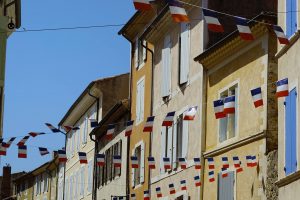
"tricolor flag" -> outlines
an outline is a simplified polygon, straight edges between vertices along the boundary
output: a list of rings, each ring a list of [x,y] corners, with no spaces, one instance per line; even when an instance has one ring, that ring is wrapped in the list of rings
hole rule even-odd
[[[2,143],[5,148],[9,148],[10,146],[16,138],[17,137],[13,137],[8,140],[10,141],[3,143],[5,142]]]
[[[214,160],[214,158],[207,158],[208,161],[208,165],[209,169],[215,169]]]
[[[62,163],[66,163],[67,162],[66,151],[64,150],[58,150],[58,154],[59,162]]]
[[[254,40],[254,36],[253,36],[250,28],[248,24],[248,20],[244,18],[238,17],[236,17],[236,21],[238,30],[241,38],[244,40],[249,41]]]
[[[23,145],[25,146],[19,146],[18,149],[18,158],[27,158],[27,146]]]
[[[151,10],[152,8],[152,7],[149,0],[133,0],[134,6],[136,10],[145,11]]]
[[[97,157],[97,166],[104,166],[105,164],[105,154],[97,154],[96,159]]]
[[[87,154],[84,152],[78,152],[78,153],[80,164],[87,164],[88,163],[87,158]]]
[[[94,128],[98,126],[98,122],[97,119],[88,119],[90,120],[90,124],[91,128]]]
[[[229,168],[229,164],[228,157],[222,157],[222,161],[223,165],[222,168]]]
[[[187,189],[186,180],[181,180],[180,182],[180,186],[182,191],[186,191]]]
[[[125,136],[128,137],[132,134],[132,132],[134,121],[128,121],[126,124]]]
[[[241,167],[241,163],[238,156],[234,156],[233,158],[234,166],[236,169]]]
[[[253,100],[255,108],[262,106],[263,106],[263,102],[262,95],[261,87],[257,87],[259,88],[252,89],[251,92],[251,93]]]
[[[208,30],[215,32],[224,32],[224,30],[217,17],[217,16],[216,12],[215,12],[211,10],[206,9],[202,9],[205,20],[208,26]]]
[[[148,163],[149,169],[155,169],[156,168],[155,163],[155,158],[153,157],[148,157]]]
[[[144,191],[144,200],[150,200],[150,194],[149,190],[145,190],[147,191]]]
[[[194,161],[195,169],[201,169],[201,163],[200,158],[194,158]]]
[[[257,159],[256,156],[252,156],[252,167],[254,167],[258,165]]]
[[[113,136],[115,129],[115,124],[112,124],[108,125],[108,127],[105,138],[108,140],[110,140],[114,137]]]
[[[26,142],[30,137],[31,136],[26,136],[24,137],[23,138],[23,139],[17,143],[17,146],[24,146]]]
[[[187,14],[181,3],[175,0],[168,0],[168,1],[170,12],[174,21],[177,22],[189,22],[189,19]]]
[[[228,168],[222,168],[222,173],[221,171],[222,177],[223,178],[224,178],[228,176]]]
[[[201,183],[200,176],[198,175],[194,177],[195,185],[196,187],[200,187],[202,184]]]
[[[0,155],[5,156],[6,156],[6,151],[7,147],[6,149],[5,144],[3,141],[0,145]]]
[[[169,170],[167,169],[171,169],[171,167],[170,158],[166,157],[163,158],[164,169]]]
[[[61,127],[66,131],[64,132],[68,132],[72,130],[79,130],[80,128],[79,127],[69,126],[66,125]]]
[[[114,156],[113,157],[113,164],[115,168],[121,168],[121,161],[122,163],[121,156],[120,155],[116,155]]]
[[[273,28],[276,35],[280,43],[281,44],[285,44],[285,45],[289,44],[289,41],[285,34],[283,30],[280,26],[274,25],[273,24]]]
[[[39,147],[39,151],[41,156],[43,156],[49,154],[49,150],[48,152],[47,148]]]
[[[175,111],[171,112],[169,112],[166,116],[162,124],[162,126],[164,126],[168,127],[173,125],[174,115],[175,117]]]
[[[253,167],[257,166],[257,163],[256,156],[254,156],[248,155],[247,157],[246,155],[247,167]]]
[[[216,100],[212,103],[214,103],[214,110],[216,119],[218,119],[226,117],[226,114],[224,112],[224,104],[223,100]]]
[[[191,107],[184,113],[184,117],[183,120],[190,120],[188,121],[194,120],[195,116],[197,112],[198,107],[196,106],[192,107]]]
[[[47,123],[44,124],[54,133],[56,133],[60,132],[60,130],[52,125],[53,124]]]
[[[182,169],[186,169],[187,167],[187,162],[185,158],[178,158],[179,164],[181,168]]]
[[[224,113],[227,114],[231,114],[235,113],[235,96],[228,96],[230,97],[226,97],[224,100]]]
[[[170,191],[169,192],[171,195],[176,193],[175,187],[174,184],[169,184],[169,189]]]
[[[154,122],[155,116],[150,116],[149,118],[148,116],[146,123],[144,127],[143,132],[152,132],[153,128],[153,124]]]
[[[287,78],[277,81],[276,85],[277,85],[276,95],[278,99],[280,97],[285,97],[289,95],[288,79],[289,78]]]
[[[139,168],[139,164],[138,157],[134,156],[131,156],[131,166],[134,170],[135,169]]]
[[[209,174],[209,182],[214,182],[215,181],[214,172],[215,171],[209,171],[208,176]]]
[[[133,193],[130,195],[131,199],[132,200],[136,200],[136,196],[135,193]]]
[[[161,188],[159,187],[157,187],[156,190],[156,196],[157,198],[161,198],[162,196]]]
[[[30,136],[35,137],[40,135],[44,135],[46,133],[42,132],[32,132],[28,133]]]

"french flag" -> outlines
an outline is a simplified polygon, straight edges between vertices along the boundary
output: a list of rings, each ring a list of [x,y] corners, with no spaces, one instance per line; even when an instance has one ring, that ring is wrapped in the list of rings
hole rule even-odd
[[[256,156],[254,156],[248,155],[247,157],[246,155],[247,167],[253,167],[257,166],[257,161]]]
[[[214,160],[213,158],[207,158],[208,162],[209,169],[215,169]]]
[[[175,111],[171,112],[169,112],[166,116],[162,124],[162,126],[164,126],[168,127],[173,125],[173,120],[175,115]]]
[[[26,136],[22,138],[22,140],[17,143],[17,146],[24,146],[27,141],[30,137],[31,136]]]
[[[240,161],[238,156],[234,156],[233,159],[235,169],[236,167],[236,172],[239,173],[243,171],[243,168],[241,166],[241,161]]]
[[[149,118],[148,116],[146,123],[144,127],[143,132],[152,132],[153,128],[153,124],[154,122],[155,116],[150,116]]]
[[[285,97],[289,95],[289,89],[288,82],[288,78],[287,78],[277,81],[276,85],[277,87],[276,94],[277,98],[281,97]]]
[[[132,200],[136,200],[136,196],[135,193],[133,193],[130,195],[131,199]]]
[[[132,134],[132,132],[134,121],[128,121],[126,124],[125,136],[128,137]]]
[[[222,177],[223,178],[224,178],[228,176],[228,168],[222,168],[222,173],[221,171]]]
[[[13,142],[16,138],[17,137],[14,137],[10,138],[8,142],[4,143],[2,143],[5,148],[9,148]]]
[[[175,0],[168,0],[168,1],[170,12],[174,21],[177,22],[189,22],[189,19],[187,14],[181,3]]]
[[[182,169],[186,169],[187,167],[187,162],[185,158],[179,158],[178,161],[179,159],[179,164],[181,168]]]
[[[224,30],[217,17],[216,13],[210,10],[206,9],[202,9],[205,20],[208,26],[208,28],[210,31],[217,32],[224,32]]]
[[[52,125],[53,124],[47,123],[44,124],[54,133],[56,133],[60,132],[60,130]]]
[[[136,10],[145,11],[151,10],[152,8],[152,7],[149,0],[133,0],[134,6]]]
[[[5,156],[6,156],[6,151],[7,147],[6,149],[5,144],[3,141],[0,145],[0,155]]]
[[[19,146],[18,149],[18,158],[27,158],[27,146],[23,145],[25,146]]]
[[[171,169],[171,167],[170,158],[167,157],[163,158],[164,168],[164,169],[169,170],[167,169]]]
[[[174,184],[169,184],[169,188],[170,192],[169,190],[170,195],[177,193],[176,192]]]
[[[222,157],[222,160],[223,166],[221,167],[225,168],[229,168],[229,164],[228,157]]]
[[[194,158],[194,161],[195,169],[201,169],[201,165],[200,158]]]
[[[105,164],[105,154],[97,154],[96,159],[97,157],[97,166],[104,166]]]
[[[280,43],[281,44],[285,44],[285,45],[289,44],[289,41],[285,34],[283,30],[280,26],[274,25],[273,24],[273,29]]]
[[[214,110],[216,119],[218,119],[226,117],[226,114],[224,112],[224,104],[223,100],[216,100],[213,102],[214,106]]]
[[[42,132],[29,132],[31,133],[27,133],[32,137],[36,137],[40,135],[44,135],[46,133]]]
[[[248,24],[248,20],[244,18],[238,17],[234,18],[236,19],[237,26],[240,36],[243,40],[249,41],[254,40],[254,36],[253,36],[250,28]]]
[[[256,167],[258,165],[257,158],[256,156],[252,156],[252,167]]]
[[[149,169],[155,169],[156,168],[155,163],[155,158],[153,157],[148,157],[148,165]]]
[[[66,131],[64,132],[70,132],[72,130],[78,130],[81,128],[77,127],[71,126],[70,126],[65,125],[61,127]]]
[[[121,168],[121,156],[117,155],[116,155],[114,156],[113,157],[113,163],[115,168]]]
[[[58,150],[58,154],[59,162],[62,163],[66,163],[67,162],[66,151],[64,150]]]
[[[156,194],[157,198],[161,198],[162,196],[161,188],[159,187],[157,187],[156,190]]]
[[[262,92],[261,87],[256,88],[251,90],[251,93],[253,100],[255,108],[262,106],[263,106]]]
[[[105,137],[108,141],[109,140],[113,139],[113,135],[115,130],[115,124],[112,124],[108,125],[108,127],[107,132]]]
[[[187,189],[186,180],[181,180],[180,183],[181,189],[182,191],[186,191]]]
[[[49,152],[47,148],[39,147],[39,151],[41,156],[43,156],[49,154]]]
[[[190,108],[185,112],[183,120],[191,121],[194,120],[195,116],[197,112],[198,106],[195,106]]]
[[[94,128],[98,126],[98,122],[97,119],[88,119],[90,120],[90,124],[91,128]]]
[[[209,174],[209,182],[214,182],[215,181],[214,172],[215,171],[209,171],[208,176]]]
[[[137,157],[135,156],[131,156],[131,166],[134,170],[135,169],[139,168],[139,162]]]
[[[149,190],[145,190],[147,191],[144,191],[144,200],[150,200],[150,194]]]
[[[195,185],[196,187],[200,187],[202,185],[200,180],[200,176],[198,175],[194,177]]]
[[[88,163],[87,160],[87,154],[84,152],[78,152],[78,153],[80,164],[87,164]]]
[[[235,113],[235,96],[228,96],[230,97],[226,97],[224,100],[224,113],[227,114],[231,114]]]

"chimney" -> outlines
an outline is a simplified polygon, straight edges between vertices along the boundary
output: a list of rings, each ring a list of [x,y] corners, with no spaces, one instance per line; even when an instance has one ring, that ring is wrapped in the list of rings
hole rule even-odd
[[[10,165],[8,165],[3,167],[3,175],[1,187],[1,199],[3,199],[11,196],[12,195],[11,190],[11,169]]]

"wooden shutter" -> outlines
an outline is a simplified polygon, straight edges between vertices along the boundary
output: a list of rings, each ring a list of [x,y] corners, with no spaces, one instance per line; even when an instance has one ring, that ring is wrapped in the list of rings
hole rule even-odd
[[[165,157],[166,153],[166,128],[164,127],[162,127],[161,132],[161,146],[160,161],[159,160],[160,166],[160,172],[161,174],[165,173],[163,162],[163,158]]]
[[[180,69],[179,67],[180,73],[180,78],[179,83],[182,84],[188,82],[189,70],[190,49],[190,24],[188,23],[181,23],[181,27],[180,44],[180,64],[179,62]]]
[[[187,158],[188,154],[188,150],[189,138],[189,122],[185,120],[183,120],[182,123],[183,124],[182,131],[182,157],[183,157]]]
[[[171,91],[171,39],[170,35],[167,35],[165,38],[164,43],[164,47],[162,50],[162,86],[161,93],[162,97],[166,97],[170,95]]]
[[[218,200],[234,200],[234,191],[235,177],[234,172],[228,172],[228,177],[222,178],[222,174],[220,173],[219,172],[218,179]]]
[[[141,145],[141,159],[140,174],[140,183],[144,183],[145,167],[145,145],[144,141]]]

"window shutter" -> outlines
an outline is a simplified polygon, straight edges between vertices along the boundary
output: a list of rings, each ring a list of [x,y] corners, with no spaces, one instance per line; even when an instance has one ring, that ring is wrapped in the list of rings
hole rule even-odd
[[[140,107],[141,101],[140,103],[141,97],[140,99],[141,91],[140,84],[138,81],[137,86],[136,101],[136,121],[139,122],[140,122],[140,109],[141,105]]]
[[[169,35],[165,37],[164,43],[164,47],[162,50],[162,90],[161,88],[162,93],[162,97],[165,97],[170,95],[171,87],[171,39],[170,35]]]
[[[137,39],[135,43],[135,48],[134,59],[135,67],[137,70],[138,66],[138,47],[139,45],[138,44],[139,40]]]
[[[146,61],[147,59],[147,49],[145,47],[141,47],[143,48],[143,61]],[[143,41],[143,45],[146,46],[147,46],[147,43],[144,39]]]
[[[65,199],[68,200],[68,194],[69,186],[69,182],[67,181],[69,181],[68,177],[66,177],[65,182],[66,186],[65,187],[64,196],[65,194]]]
[[[81,185],[80,183],[81,189],[81,196],[84,197],[84,186],[85,178],[84,173],[85,169],[84,171],[85,168],[83,167],[81,167]]]
[[[128,166],[131,168],[131,187],[133,188],[135,185],[135,180],[134,182],[135,178],[134,168],[131,167],[131,165]],[[133,148],[132,153],[131,155],[134,156],[135,152],[135,148],[134,150]]]
[[[165,153],[166,149],[166,128],[164,127],[162,127],[161,132],[161,146],[160,161],[160,172],[161,174],[165,173],[163,162],[163,157],[165,157],[166,151]]]
[[[234,198],[234,187],[235,181],[234,172],[228,172],[228,177],[224,178],[222,178],[222,174],[220,172],[218,175],[218,200],[233,200]]]
[[[188,154],[188,150],[189,138],[189,122],[185,120],[183,120],[182,137],[182,157],[183,157],[187,158]]]
[[[178,83],[183,84],[187,82],[188,82],[189,71],[190,45],[190,24],[188,23],[181,23],[181,34],[180,39],[181,37],[180,44],[180,82]]]
[[[170,158],[170,161],[172,165],[173,159],[173,142],[172,144],[173,136],[173,130],[172,125],[171,127],[167,127],[168,129],[168,136],[167,147],[168,145],[167,152],[167,157]],[[174,146],[176,146],[175,144]]]
[[[41,193],[45,192],[44,191],[44,178],[42,173],[41,178],[41,182],[40,180],[41,184]]]
[[[92,186],[93,178],[92,180],[93,168],[93,164],[92,166],[93,162],[92,159],[90,162],[89,160],[88,167],[88,192],[91,193],[92,191]]]
[[[71,174],[69,181],[70,182],[70,186],[69,186],[70,188],[69,193],[70,191],[69,195],[69,199],[73,199],[73,177]]]
[[[143,121],[144,119],[144,101],[145,85],[145,81],[143,80],[140,85],[140,119],[138,120]]]
[[[172,148],[172,158],[169,158],[173,161],[172,162],[173,169],[177,167],[177,130],[178,132],[177,127],[177,125],[178,121],[175,125],[174,123],[173,134],[172,140],[173,138],[173,142],[171,141],[170,145],[171,143],[173,147]],[[171,134],[170,132],[168,136],[170,135],[172,136],[172,132]]]
[[[145,143],[142,143],[141,146],[141,159],[140,174],[140,182],[143,183],[144,183],[145,166]]]

